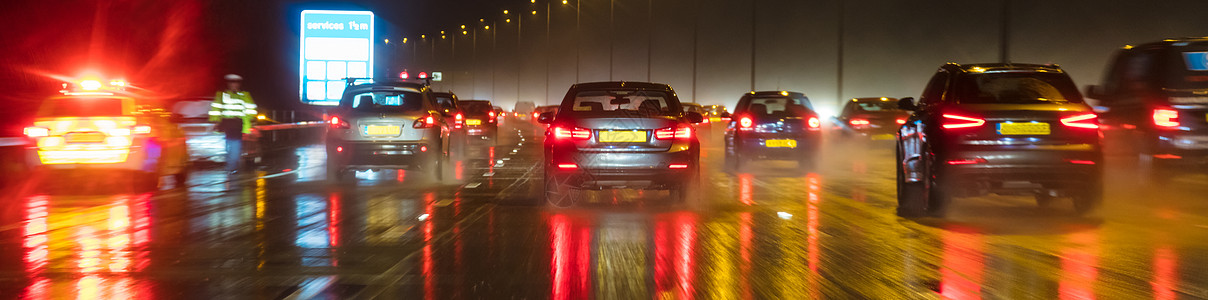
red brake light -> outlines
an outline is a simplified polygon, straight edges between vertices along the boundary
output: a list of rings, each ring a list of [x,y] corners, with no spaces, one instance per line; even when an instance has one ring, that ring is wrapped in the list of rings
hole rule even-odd
[[[579,128],[567,129],[560,127],[553,127],[554,138],[560,139],[567,138],[577,140],[587,140],[591,138],[591,131],[587,129]]]
[[[902,118],[898,118],[900,119],[896,119],[895,122],[900,125],[902,125],[906,123],[906,119]]]
[[[560,169],[576,169],[578,168],[577,164],[569,163],[561,163],[563,164],[559,164],[556,166]]]
[[[950,165],[962,165],[975,164],[984,163],[988,162],[985,159],[981,158],[977,158],[975,159],[962,159],[948,160],[946,163]]]
[[[687,169],[689,165],[685,164],[670,164],[669,167],[669,169]]]
[[[655,138],[659,140],[678,139],[690,139],[692,135],[692,131],[691,127],[681,125],[681,126],[673,128],[673,127],[664,128],[655,130]]]
[[[946,129],[969,128],[974,127],[978,127],[983,125],[987,122],[983,119],[978,118],[949,114],[943,114],[944,121],[941,126]]]
[[[748,129],[752,128],[753,124],[753,120],[749,117],[742,117],[738,122],[741,128]]]
[[[849,121],[849,125],[850,124],[854,126],[863,126],[871,124],[868,120],[864,119],[853,119]]]
[[[421,119],[417,119],[414,124],[412,128],[430,128],[435,126],[436,120],[434,116],[429,115]]]
[[[1098,129],[1099,127],[1097,120],[1097,114],[1089,113],[1062,118],[1061,123],[1067,126],[1071,127],[1091,129]]]
[[[342,119],[337,116],[332,116],[329,121],[329,124],[331,128],[336,129],[345,129],[350,128],[350,126],[348,122]]]
[[[1164,108],[1159,108],[1153,110],[1152,118],[1155,126],[1168,129],[1173,128],[1180,126],[1180,122],[1178,120],[1179,116],[1179,112],[1176,110]]]
[[[489,113],[488,111],[488,116],[493,118],[494,116],[495,118],[496,114],[494,111],[490,111]]]
[[[808,122],[807,120],[808,129],[811,130],[819,130],[821,127],[821,121],[816,117],[809,117]]]

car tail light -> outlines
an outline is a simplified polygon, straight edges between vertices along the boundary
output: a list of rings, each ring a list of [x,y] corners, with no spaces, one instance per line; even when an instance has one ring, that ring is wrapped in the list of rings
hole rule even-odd
[[[1165,129],[1174,128],[1180,126],[1180,122],[1178,120],[1179,116],[1179,112],[1176,110],[1165,108],[1159,108],[1153,110],[1152,118],[1155,126],[1159,128],[1167,128]]]
[[[710,118],[706,118],[708,117],[704,118],[703,117],[702,123],[707,124],[711,123],[710,122]]]
[[[458,129],[462,128],[463,127],[463,123],[464,117],[462,113],[459,113],[455,114],[455,123],[454,127]]]
[[[1099,125],[1097,121],[1097,114],[1089,113],[1062,118],[1060,122],[1066,126],[1078,128],[1093,129],[1098,129]]]
[[[808,122],[807,120],[808,129],[816,131],[821,129],[821,121],[816,117],[809,117]]]
[[[497,114],[493,111],[489,112],[488,111],[488,116],[492,118],[494,118],[496,115]]]
[[[943,114],[942,116],[944,119],[941,126],[946,129],[970,128],[975,127],[980,127],[987,122],[983,119],[952,114]]]
[[[49,129],[41,127],[25,127],[24,130],[24,134],[29,137],[35,138],[40,137],[45,137],[49,135]]]
[[[659,129],[655,130],[655,139],[661,140],[678,139],[690,139],[692,136],[692,127],[682,125],[678,127],[671,127]]]
[[[981,158],[976,158],[974,159],[962,159],[948,160],[946,163],[950,165],[966,165],[973,164],[986,163],[987,161],[985,159]]]
[[[753,120],[749,117],[741,117],[738,122],[739,127],[742,129],[746,130],[750,130],[753,126],[754,125]]]
[[[337,116],[332,116],[328,122],[330,127],[334,129],[345,129],[350,128],[350,126],[348,122]]]
[[[670,164],[669,167],[669,169],[687,169],[689,165],[685,164]]]
[[[422,118],[417,118],[412,128],[430,128],[435,127],[436,119],[433,115],[429,115]]]
[[[904,118],[899,118],[895,120],[896,124],[902,125],[906,123],[906,119]]]
[[[1066,160],[1070,163],[1073,164],[1088,165],[1092,165],[1096,164],[1096,162],[1091,160],[1074,160],[1070,159],[1072,160]]]
[[[861,127],[866,126],[870,124],[870,121],[869,121],[865,119],[850,119],[849,124],[855,127]]]
[[[560,163],[562,164],[557,164],[557,167],[560,169],[577,169],[578,167],[578,165],[573,163]]]
[[[554,137],[557,139],[566,139],[583,140],[587,140],[591,138],[591,131],[587,129],[581,128],[577,128],[567,129],[560,127],[554,127],[553,129]]]

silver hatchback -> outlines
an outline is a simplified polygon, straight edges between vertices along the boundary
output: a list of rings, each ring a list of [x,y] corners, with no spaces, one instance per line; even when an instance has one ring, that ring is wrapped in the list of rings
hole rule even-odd
[[[441,181],[443,162],[448,158],[450,129],[433,99],[428,87],[422,84],[396,82],[367,84],[352,86],[346,90],[339,105],[330,111],[329,126],[326,141],[328,160],[328,179],[339,180],[350,170],[393,169],[423,170],[435,179]]]

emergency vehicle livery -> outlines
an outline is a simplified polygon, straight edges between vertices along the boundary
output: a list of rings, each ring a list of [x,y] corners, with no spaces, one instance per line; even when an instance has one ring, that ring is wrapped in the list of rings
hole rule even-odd
[[[31,142],[27,152],[28,163],[34,171],[55,171],[70,172],[94,170],[129,172],[138,184],[147,188],[156,188],[162,175],[174,175],[179,187],[187,178],[189,164],[184,134],[170,119],[171,113],[149,102],[121,93],[124,82],[112,81],[108,86],[94,79],[80,82],[71,89],[64,89],[63,94],[45,99],[36,114],[34,123],[23,130]]]

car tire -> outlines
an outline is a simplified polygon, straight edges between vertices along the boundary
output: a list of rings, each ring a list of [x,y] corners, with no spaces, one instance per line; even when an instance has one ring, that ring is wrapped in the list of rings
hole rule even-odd
[[[927,214],[932,217],[939,218],[944,218],[952,201],[949,190],[953,185],[947,183],[945,177],[941,173],[934,169],[933,161],[927,161],[928,175],[926,178],[928,185],[925,191],[927,198]]]
[[[680,185],[669,191],[670,192],[671,200],[676,204],[683,204],[688,202],[692,197],[693,191],[697,190],[700,186],[700,171],[698,167],[692,169],[692,173],[685,182],[681,183]]]
[[[545,202],[550,206],[556,208],[565,208],[573,206],[577,203],[577,194],[567,183],[569,176],[558,176],[546,171],[544,179]]]
[[[343,166],[336,164],[329,160],[327,166],[326,173],[328,181],[333,182],[339,182],[343,180],[346,174],[346,171]]]
[[[926,210],[925,185],[921,182],[905,182],[905,171],[902,164],[903,159],[899,148],[897,151],[895,165],[897,165],[897,174],[896,178],[897,188],[897,196],[898,204],[896,212],[898,216],[911,218],[923,216]]]
[[[1075,211],[1078,215],[1083,216],[1090,214],[1094,212],[1101,207],[1103,200],[1103,188],[1101,184],[1092,184],[1087,188],[1078,193],[1073,196],[1073,203]]]

